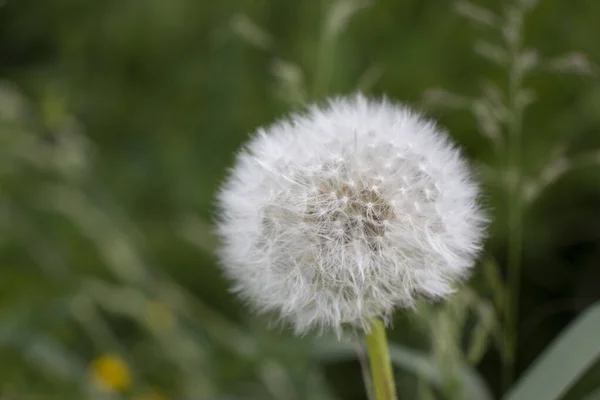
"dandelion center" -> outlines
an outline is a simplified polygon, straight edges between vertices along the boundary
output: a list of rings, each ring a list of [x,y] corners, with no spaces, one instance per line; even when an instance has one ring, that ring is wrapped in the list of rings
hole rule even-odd
[[[385,200],[373,185],[357,184],[352,185],[335,181],[326,181],[320,187],[311,202],[307,207],[305,220],[320,227],[318,236],[326,240],[336,240],[347,244],[357,240],[366,241],[370,246],[374,246],[378,237],[384,236],[389,221],[395,218],[395,212],[391,204]]]

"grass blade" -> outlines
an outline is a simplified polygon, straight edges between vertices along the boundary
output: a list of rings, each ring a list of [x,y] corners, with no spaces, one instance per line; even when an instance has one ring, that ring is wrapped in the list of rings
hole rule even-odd
[[[596,303],[573,322],[548,346],[546,350],[534,363],[504,398],[504,400],[522,400],[539,399],[552,400],[561,398],[583,375],[600,357],[600,303]]]

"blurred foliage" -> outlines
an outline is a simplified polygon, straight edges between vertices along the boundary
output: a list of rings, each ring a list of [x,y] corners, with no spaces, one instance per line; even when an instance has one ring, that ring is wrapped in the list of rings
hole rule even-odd
[[[493,225],[483,259],[472,281],[447,304],[423,304],[417,312],[398,313],[391,336],[401,398],[498,398],[500,394],[502,315],[507,243],[506,179],[511,180],[493,139],[495,118],[502,113],[501,89],[507,85],[501,54],[494,45],[502,26],[490,27],[510,2],[483,1],[476,4],[413,0],[343,1],[312,0],[296,2],[270,0],[209,2],[188,0],[150,1],[3,0],[0,9],[0,398],[123,399],[364,399],[359,350],[328,338],[293,338],[285,328],[271,329],[268,317],[256,317],[230,293],[216,265],[211,227],[214,194],[237,148],[255,128],[310,100],[360,90],[424,107],[446,127],[481,171]],[[523,260],[517,367],[520,375],[565,327],[600,296],[600,113],[600,88],[597,77],[600,60],[600,3],[596,0],[570,2],[522,0],[531,8],[524,23],[525,64],[533,66],[523,84],[534,94],[523,118],[524,161],[519,172],[524,182]],[[597,364],[565,395],[568,400],[597,396],[600,383]]]

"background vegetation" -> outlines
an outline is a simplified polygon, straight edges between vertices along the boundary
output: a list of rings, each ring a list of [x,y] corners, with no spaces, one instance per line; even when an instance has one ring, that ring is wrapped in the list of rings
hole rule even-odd
[[[383,95],[424,109],[449,129],[479,170],[486,189],[485,203],[495,218],[484,255],[473,279],[448,304],[422,305],[419,313],[398,313],[391,335],[400,398],[492,400],[508,393],[511,348],[516,352],[515,376],[529,377],[528,392],[513,391],[514,399],[600,399],[600,323],[592,304],[600,298],[600,93],[596,64],[600,64],[600,4],[597,0],[483,1],[474,4],[416,0],[198,1],[191,0],[147,1],[0,0],[0,399],[365,399],[359,359],[353,345],[326,338],[293,338],[286,329],[268,329],[269,317],[256,317],[229,293],[216,264],[211,227],[214,194],[237,148],[253,130],[305,102],[360,90],[372,95]],[[549,344],[567,325],[582,318],[561,349]],[[548,357],[543,375],[523,374],[542,353]]]

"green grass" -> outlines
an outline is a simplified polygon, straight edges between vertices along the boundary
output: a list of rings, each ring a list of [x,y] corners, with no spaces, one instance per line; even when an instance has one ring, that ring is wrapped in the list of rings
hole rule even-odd
[[[227,290],[228,285],[217,267],[211,228],[214,194],[235,152],[253,130],[303,103],[359,89],[423,108],[450,131],[480,173],[493,222],[482,260],[467,287],[449,303],[420,306],[420,313],[398,312],[389,336],[396,347],[396,378],[400,398],[473,398],[472,392],[500,398],[514,378],[535,376],[525,372],[565,327],[598,299],[600,251],[600,181],[598,173],[600,141],[600,86],[598,82],[600,4],[595,0],[564,2],[541,0],[525,15],[518,49],[536,49],[538,65],[511,85],[516,52],[507,66],[492,62],[482,43],[504,46],[500,28],[474,23],[457,14],[452,3],[432,1],[245,1],[201,2],[191,0],[82,2],[74,0],[8,0],[0,3],[0,371],[0,394],[27,399],[27,395],[56,393],[59,398],[99,398],[89,378],[88,365],[101,354],[117,353],[129,364],[133,384],[114,398],[131,398],[153,386],[168,398],[366,399],[357,358],[313,354],[332,338],[293,338],[286,327],[269,327],[270,318],[255,316]],[[598,390],[597,366],[587,365],[577,386],[571,380],[563,398],[574,400]],[[168,328],[147,315],[151,304],[162,304]],[[528,108],[516,110],[517,95],[527,89],[536,94]],[[504,15],[499,2],[482,0],[477,3],[499,16]],[[486,138],[496,132],[513,134],[509,143]],[[497,116],[508,105],[508,120]],[[509,157],[518,179],[506,168]],[[509,354],[514,354],[514,366],[506,367]]]

